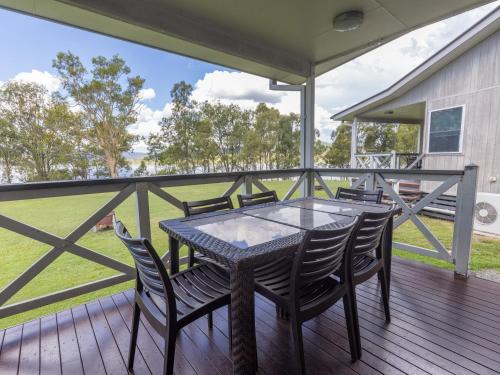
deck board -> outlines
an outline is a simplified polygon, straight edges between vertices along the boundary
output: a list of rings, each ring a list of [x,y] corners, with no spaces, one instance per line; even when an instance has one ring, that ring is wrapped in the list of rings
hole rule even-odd
[[[500,374],[500,284],[471,277],[468,281],[454,280],[452,272],[405,260],[394,259],[391,288],[391,323],[386,325],[380,299],[380,287],[375,277],[357,288],[357,295],[363,351],[362,361],[351,364],[342,301],[317,318],[305,323],[303,329],[306,364],[308,374],[365,374],[369,375],[390,374]],[[0,331],[0,374],[35,374],[74,375],[125,374],[131,325],[133,296],[132,290],[102,298],[80,306]],[[231,368],[226,307],[214,312],[214,329],[208,329],[207,320],[202,318],[185,328],[178,338],[174,370],[176,375],[192,375],[231,374]],[[262,297],[256,296],[256,325],[259,365],[259,374],[295,374],[288,322],[276,318],[274,304]],[[140,325],[134,372],[137,375],[162,373],[164,341],[144,320]]]

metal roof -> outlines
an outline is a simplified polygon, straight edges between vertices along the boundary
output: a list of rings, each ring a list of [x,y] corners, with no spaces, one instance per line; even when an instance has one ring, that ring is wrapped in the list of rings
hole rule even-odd
[[[352,121],[354,117],[361,117],[374,118],[373,112],[379,107],[384,104],[387,106],[390,101],[406,93],[470,49],[500,29],[500,6],[499,6],[428,59],[387,89],[369,98],[333,115],[330,119],[339,120]],[[419,115],[414,111],[418,112],[417,103],[415,105],[409,106],[407,111],[402,111],[403,114],[412,112],[413,116],[407,116],[410,121],[416,119]],[[383,120],[384,116],[379,114],[376,117]],[[389,116],[385,116],[386,119],[394,119],[394,117]]]
[[[407,32],[425,25],[487,3],[493,0],[307,0],[141,0],[0,0],[0,6],[168,51],[292,84],[301,84],[312,74],[317,76]],[[332,21],[335,16],[347,10],[363,10],[364,22],[360,28],[354,31],[341,33],[333,30]]]

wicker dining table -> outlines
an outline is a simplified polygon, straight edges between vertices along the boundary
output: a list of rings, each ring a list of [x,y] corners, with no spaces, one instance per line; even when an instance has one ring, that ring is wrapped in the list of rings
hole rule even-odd
[[[255,329],[254,268],[267,262],[294,254],[304,235],[306,230],[336,224],[350,223],[357,215],[367,211],[378,212],[390,210],[390,205],[340,200],[330,200],[315,198],[301,198],[285,201],[199,215],[184,218],[161,221],[158,225],[169,235],[170,263],[171,274],[179,273],[179,246],[185,244],[227,268],[230,276],[233,374],[254,374],[257,370],[257,354]],[[392,245],[392,221],[385,234],[386,268],[390,273],[390,257]]]

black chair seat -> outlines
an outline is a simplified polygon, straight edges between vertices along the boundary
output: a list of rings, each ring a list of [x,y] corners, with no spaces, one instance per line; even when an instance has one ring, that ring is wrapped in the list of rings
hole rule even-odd
[[[365,255],[360,255],[358,256],[354,256],[353,259],[352,263],[353,269],[353,273],[356,274],[360,272],[364,272],[365,270],[369,269],[375,265],[378,261],[375,256]]]
[[[256,291],[267,298],[271,300],[286,310],[289,305],[291,282],[290,276],[293,264],[293,259],[288,258],[273,262],[268,265],[259,267],[255,271]],[[342,285],[334,277],[330,277],[325,279],[315,282],[303,286],[299,292],[299,298],[300,310],[304,312],[313,307],[317,309],[318,304],[326,303],[329,308],[331,305],[330,300],[337,300],[339,296],[345,293]]]
[[[229,279],[227,275],[217,267],[210,264],[198,265],[176,274],[170,278],[175,295],[177,311],[177,319],[182,326],[206,314],[198,314],[198,311],[202,311],[208,309],[213,310],[226,305],[230,303]],[[162,313],[166,315],[166,308],[165,301],[160,297],[152,293],[147,293]]]

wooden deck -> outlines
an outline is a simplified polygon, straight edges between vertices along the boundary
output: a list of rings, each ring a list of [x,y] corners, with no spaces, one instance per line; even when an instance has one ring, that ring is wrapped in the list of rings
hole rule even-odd
[[[403,260],[394,260],[391,298],[392,322],[385,326],[376,278],[358,288],[358,301],[363,349],[363,360],[351,365],[341,304],[335,306],[321,316],[306,323],[304,327],[306,361],[309,374],[491,374],[500,373],[500,284],[472,278],[467,281],[454,280],[450,272]],[[0,374],[64,374],[73,375],[126,374],[125,359],[128,351],[132,295],[129,291],[95,301],[0,332]],[[208,331],[206,319],[202,319],[185,328],[178,338],[175,365],[175,374],[231,374],[227,333],[226,311],[220,310],[214,315],[214,331]],[[287,322],[276,318],[274,306],[262,297],[256,297],[256,323],[260,374],[294,374]],[[162,340],[146,323],[140,327],[135,374],[160,374],[162,363]]]

